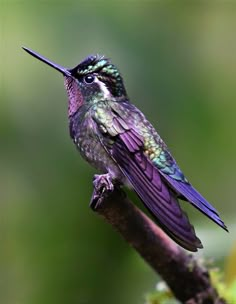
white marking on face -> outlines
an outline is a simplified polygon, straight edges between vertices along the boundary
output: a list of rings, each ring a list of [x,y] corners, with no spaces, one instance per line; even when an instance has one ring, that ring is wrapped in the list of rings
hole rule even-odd
[[[96,76],[94,83],[95,82],[96,84],[97,82],[100,88],[102,93],[103,93],[103,97],[106,99],[112,98],[112,96],[110,92],[106,86],[103,82],[98,80]]]

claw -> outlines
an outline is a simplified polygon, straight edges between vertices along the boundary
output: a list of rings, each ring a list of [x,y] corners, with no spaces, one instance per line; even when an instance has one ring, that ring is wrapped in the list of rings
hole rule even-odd
[[[92,199],[90,203],[90,207],[93,209],[96,209],[99,205],[100,199],[104,197],[104,194],[105,196],[107,192],[111,192],[114,190],[114,186],[112,177],[108,172],[107,174],[99,175],[94,175],[93,183],[94,189],[94,191]]]
[[[95,188],[97,192],[104,193],[106,191],[113,191],[114,189],[113,181],[111,176],[108,172],[107,174],[99,175],[95,175],[94,178],[93,182],[94,188]]]

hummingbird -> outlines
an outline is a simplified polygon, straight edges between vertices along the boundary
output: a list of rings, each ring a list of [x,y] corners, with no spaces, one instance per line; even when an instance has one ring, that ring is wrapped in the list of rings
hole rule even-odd
[[[108,189],[112,190],[115,184],[131,186],[149,211],[155,219],[157,224],[164,230],[166,234],[178,244],[187,250],[194,252],[203,247],[200,239],[196,236],[195,231],[184,211],[180,207],[179,200],[184,200],[192,205],[225,230],[228,231],[218,212],[191,184],[184,175],[162,139],[153,126],[139,109],[131,103],[127,94],[122,76],[116,66],[106,57],[99,55],[90,55],[73,68],[65,68],[49,60],[29,48],[23,47],[25,51],[60,72],[64,77],[64,83],[68,98],[68,115],[70,136],[83,158],[103,174],[95,176],[94,185],[103,179],[108,181]]]

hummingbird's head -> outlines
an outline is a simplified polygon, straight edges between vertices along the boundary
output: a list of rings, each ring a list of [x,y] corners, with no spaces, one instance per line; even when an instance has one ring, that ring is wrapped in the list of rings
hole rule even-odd
[[[71,69],[65,68],[52,62],[35,52],[27,48],[22,48],[33,56],[54,68],[64,75],[64,82],[67,92],[69,100],[68,111],[69,117],[75,114],[83,104],[96,102],[102,100],[118,100],[127,97],[125,88],[123,82],[123,80],[117,68],[111,63],[109,59],[99,55],[91,55],[87,57],[75,67]]]
[[[77,80],[77,82],[86,101],[98,100],[105,99],[112,99],[116,98],[125,97],[126,93],[122,78],[117,68],[108,59],[103,56],[97,55],[90,55],[74,68],[69,70],[73,78]]]

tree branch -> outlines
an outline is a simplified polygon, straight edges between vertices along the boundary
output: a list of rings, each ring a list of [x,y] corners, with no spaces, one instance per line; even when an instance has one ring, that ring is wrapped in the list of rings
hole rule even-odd
[[[187,253],[173,242],[163,231],[127,198],[124,192],[116,186],[113,191],[105,185],[103,180],[100,185],[96,184],[91,201],[90,207],[100,215],[120,233],[123,237],[143,258],[165,281],[173,293],[175,297],[183,303],[190,304],[222,304],[227,302],[219,297],[217,292],[211,284],[208,271],[198,264],[196,260],[193,256]]]

